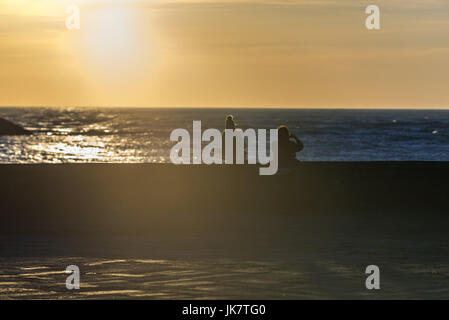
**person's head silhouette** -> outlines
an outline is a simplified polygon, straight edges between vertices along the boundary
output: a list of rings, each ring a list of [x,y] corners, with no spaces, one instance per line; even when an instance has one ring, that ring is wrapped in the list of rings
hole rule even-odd
[[[232,115],[228,115],[226,118],[225,127],[225,129],[230,129],[235,130],[236,126],[234,119]]]
[[[278,127],[278,138],[279,142],[283,142],[288,141],[291,135],[289,130],[287,126],[283,125],[282,125]]]

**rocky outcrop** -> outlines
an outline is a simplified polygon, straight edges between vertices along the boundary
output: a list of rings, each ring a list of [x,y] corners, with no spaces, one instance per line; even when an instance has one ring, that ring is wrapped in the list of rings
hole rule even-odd
[[[5,135],[26,135],[31,134],[31,132],[23,128],[22,127],[2,118],[0,118],[0,136]]]

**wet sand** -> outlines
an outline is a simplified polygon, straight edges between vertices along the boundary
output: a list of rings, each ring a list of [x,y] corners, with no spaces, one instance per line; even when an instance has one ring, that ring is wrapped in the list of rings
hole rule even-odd
[[[449,299],[449,244],[447,235],[440,233],[413,233],[408,235],[393,232],[389,234],[362,231],[341,232],[306,234],[295,234],[285,228],[283,235],[257,236],[217,233],[212,237],[196,235],[182,237],[118,236],[111,238],[85,237],[1,237],[2,255],[0,259],[0,299],[224,299]],[[65,288],[65,267],[76,264],[81,270],[81,290],[71,292]],[[370,291],[365,288],[365,268],[372,264],[379,266],[381,274],[381,290]]]

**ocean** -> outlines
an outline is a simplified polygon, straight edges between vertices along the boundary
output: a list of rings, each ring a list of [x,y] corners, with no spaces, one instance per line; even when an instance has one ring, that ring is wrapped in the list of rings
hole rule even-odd
[[[226,115],[232,114],[240,128],[275,128],[283,123],[304,142],[305,149],[296,156],[303,161],[449,161],[449,110],[409,110],[321,109],[213,109],[103,108],[34,108],[0,108],[0,117],[19,124],[34,134],[30,136],[0,136],[0,163],[64,163],[97,162],[124,163],[160,163],[169,162],[170,149],[174,144],[169,138],[172,130],[178,128],[192,129],[192,120],[201,120],[203,130],[207,128],[223,129]]]

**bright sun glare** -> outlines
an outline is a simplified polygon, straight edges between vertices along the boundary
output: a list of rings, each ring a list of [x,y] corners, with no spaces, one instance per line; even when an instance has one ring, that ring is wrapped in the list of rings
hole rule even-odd
[[[81,34],[80,32],[82,50],[87,61],[96,73],[100,73],[108,76],[128,76],[139,71],[139,64],[143,55],[144,45],[140,39],[140,35],[137,24],[135,22],[135,9],[118,6],[105,6],[107,7],[96,8],[86,13],[82,21]]]

